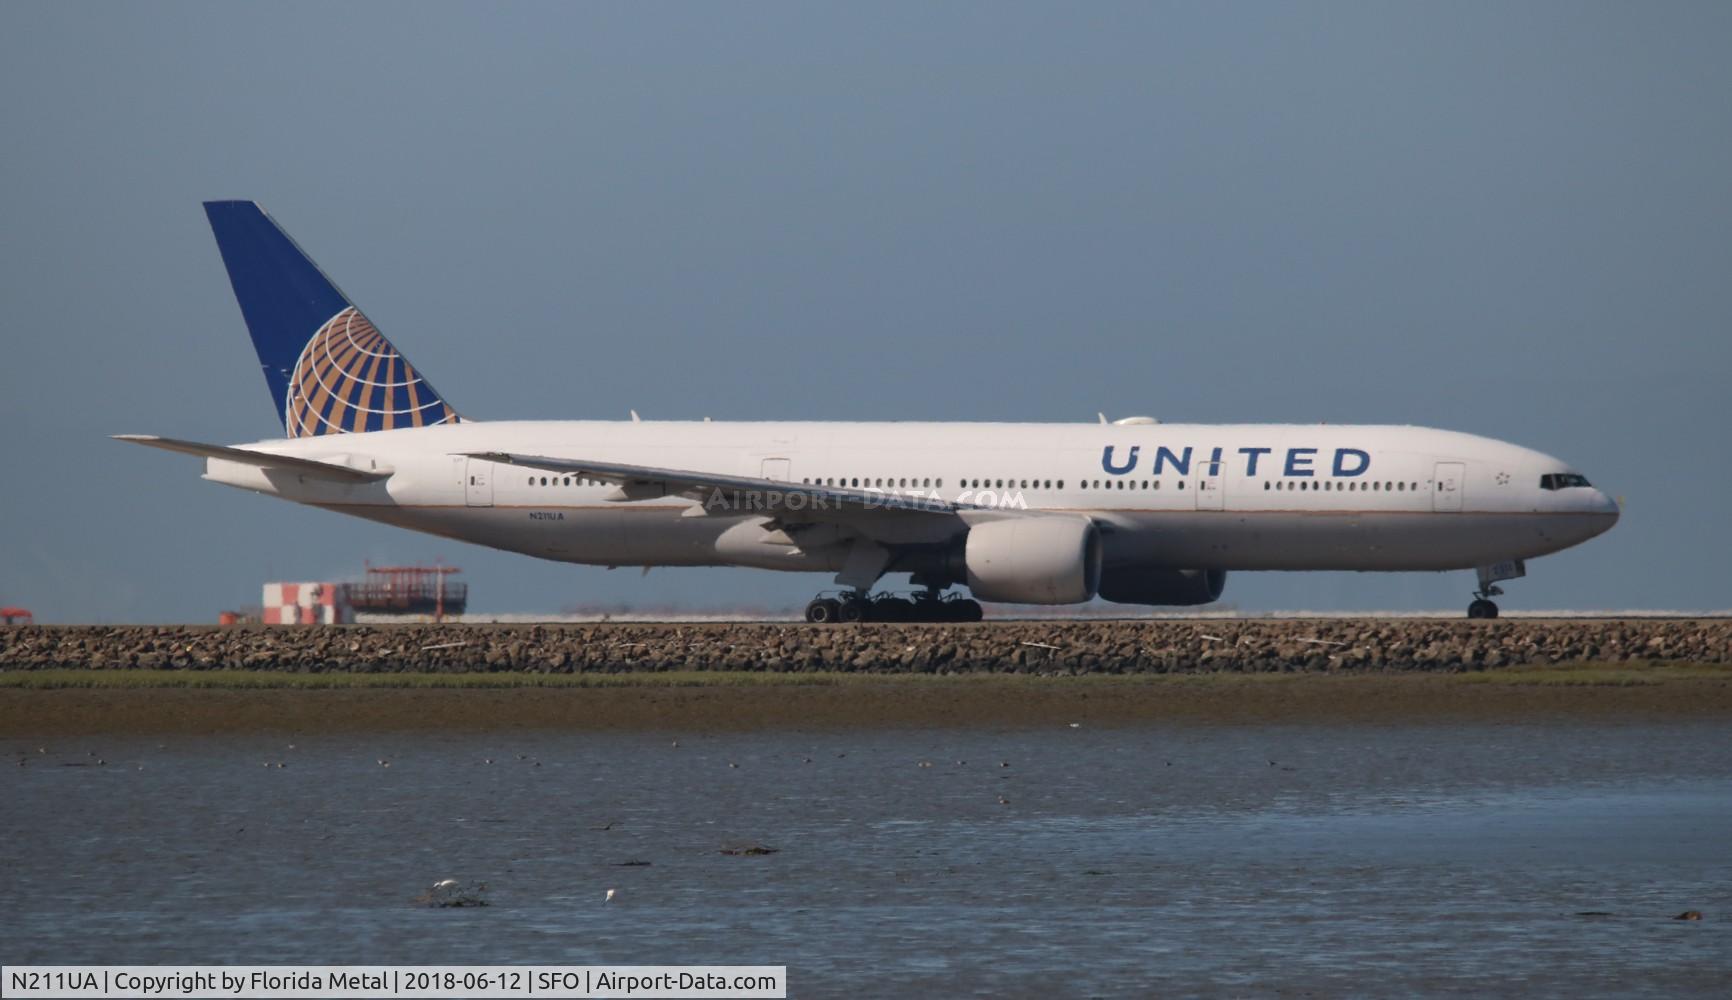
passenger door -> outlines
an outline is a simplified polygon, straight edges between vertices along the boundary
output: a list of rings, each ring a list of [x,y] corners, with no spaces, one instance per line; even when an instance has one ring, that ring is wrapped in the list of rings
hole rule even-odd
[[[491,475],[493,468],[493,463],[480,459],[468,458],[466,464],[466,502],[469,507],[491,507],[493,503],[493,489]]]
[[[1211,475],[1205,471],[1196,482],[1195,504],[1196,510],[1224,511],[1224,477],[1217,472]]]
[[[1464,463],[1436,463],[1434,474],[1433,507],[1435,512],[1458,512],[1462,510],[1465,467]]]

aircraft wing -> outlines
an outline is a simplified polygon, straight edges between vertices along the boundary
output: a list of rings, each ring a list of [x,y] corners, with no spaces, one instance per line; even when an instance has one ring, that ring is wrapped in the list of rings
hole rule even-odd
[[[229,446],[224,446],[149,435],[113,435],[115,440],[198,456],[270,468],[289,470],[301,475],[349,483],[374,481],[389,476],[392,470],[388,468],[366,469],[355,468],[335,462],[282,455]]]
[[[620,487],[610,499],[623,502],[675,495],[701,501],[706,508],[728,513],[761,512],[792,520],[839,520],[875,511],[968,518],[968,513],[998,511],[992,507],[947,501],[930,494],[829,486],[608,462],[494,452],[467,454],[472,458],[567,475],[578,475],[616,484]]]

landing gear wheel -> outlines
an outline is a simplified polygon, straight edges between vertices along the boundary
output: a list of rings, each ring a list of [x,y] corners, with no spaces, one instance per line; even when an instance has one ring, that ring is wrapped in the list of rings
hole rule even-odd
[[[983,609],[977,601],[957,596],[941,597],[935,589],[927,588],[913,593],[900,595],[888,593],[867,595],[854,591],[831,591],[828,596],[816,596],[806,605],[804,617],[807,622],[816,624],[869,622],[880,623],[961,622],[980,622],[983,618]]]
[[[1498,606],[1488,599],[1480,598],[1475,600],[1470,604],[1467,612],[1470,619],[1494,619],[1498,617],[1499,611]]]

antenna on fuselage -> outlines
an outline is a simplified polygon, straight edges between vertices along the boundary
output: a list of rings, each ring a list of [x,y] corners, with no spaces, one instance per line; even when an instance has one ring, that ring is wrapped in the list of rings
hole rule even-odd
[[[636,423],[641,422],[641,418],[635,409],[628,410],[632,422]]]

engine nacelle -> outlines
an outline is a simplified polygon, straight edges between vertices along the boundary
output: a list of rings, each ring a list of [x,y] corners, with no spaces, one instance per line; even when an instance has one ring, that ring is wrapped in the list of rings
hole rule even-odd
[[[1101,579],[1099,594],[1104,600],[1119,603],[1147,605],[1186,606],[1206,604],[1218,600],[1223,593],[1227,574],[1226,570],[1149,570],[1125,567],[1108,570]]]
[[[1100,583],[1101,539],[1094,522],[1082,517],[1019,517],[973,525],[966,536],[963,558],[966,582],[976,600],[1031,604],[1065,604],[1086,602],[1095,596]]]

